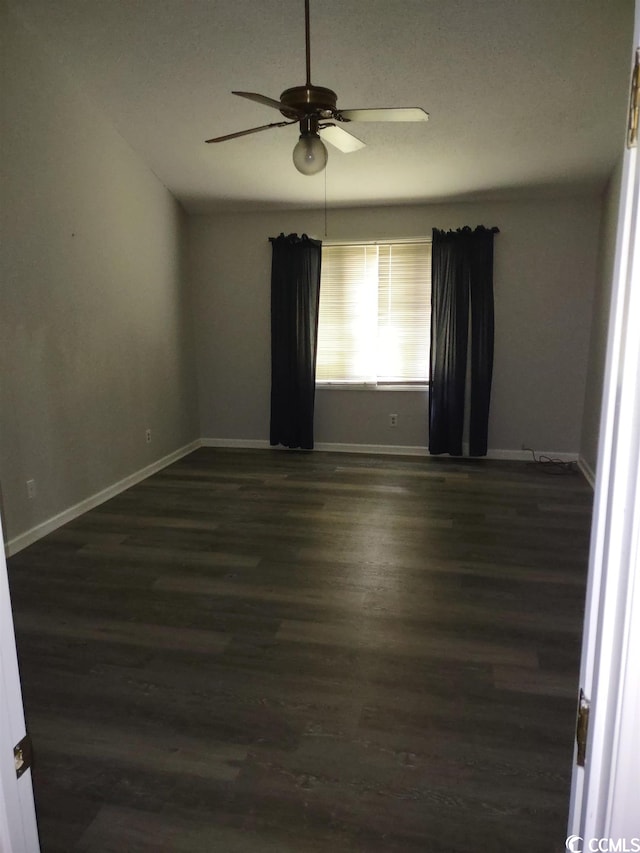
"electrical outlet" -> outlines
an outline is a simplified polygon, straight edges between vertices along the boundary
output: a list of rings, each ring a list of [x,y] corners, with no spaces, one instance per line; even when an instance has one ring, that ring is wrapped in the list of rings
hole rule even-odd
[[[27,495],[28,499],[33,499],[36,495],[36,484],[34,479],[30,479],[26,481]]]
[[[151,429],[147,429],[145,434],[146,438],[146,443],[150,443],[151,441]]]
[[[392,427],[397,427],[398,421],[398,415],[394,413],[393,414],[389,414],[389,426]]]

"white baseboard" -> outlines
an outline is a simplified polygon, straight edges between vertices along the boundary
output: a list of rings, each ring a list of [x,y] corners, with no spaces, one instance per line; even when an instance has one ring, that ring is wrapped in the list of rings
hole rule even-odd
[[[428,455],[428,448],[422,447],[379,445],[321,442],[316,442],[314,446],[315,451],[333,452],[383,454],[398,455]],[[266,440],[225,439],[203,438],[200,445],[205,447],[278,450],[282,451],[288,449],[280,445],[272,445]]]
[[[370,454],[424,456],[428,455],[428,448],[420,446],[379,445],[369,444],[356,444],[324,442],[316,442],[314,449],[318,451],[335,452],[344,452]]]
[[[334,443],[320,443],[315,443],[315,450],[324,451],[362,453],[420,456],[430,456],[428,447],[421,446],[373,445]],[[483,459],[513,461],[534,461],[531,452],[515,450],[489,449],[485,457],[471,457],[478,461]],[[564,462],[578,462],[578,453],[554,452],[541,452],[536,454],[537,458],[541,456]],[[470,458],[466,454],[462,457],[450,457],[446,454],[434,456],[434,458]]]
[[[420,456],[430,456],[427,446],[383,445],[373,444],[363,444],[332,442],[315,442],[315,451],[373,454]],[[283,450],[282,446],[271,446],[268,440],[248,439],[228,439],[202,438],[201,445],[206,447]],[[530,451],[515,450],[489,449],[485,457],[472,457],[476,460],[487,459],[510,461],[534,461]],[[577,453],[542,451],[536,451],[536,457],[545,457],[564,462],[577,462],[579,458]],[[468,446],[463,446],[464,453],[468,454]],[[450,458],[445,453],[438,458]]]
[[[200,446],[207,447],[229,448],[248,449],[270,449],[271,446],[268,440],[246,439],[237,439],[225,438],[221,439],[211,438],[202,438],[200,441]]]
[[[578,460],[578,466],[580,470],[583,474],[585,478],[593,489],[595,489],[595,485],[596,477],[595,472],[587,462],[581,455]]]
[[[510,461],[524,461],[533,462],[534,459],[530,451],[516,450],[511,450],[489,449],[486,458],[490,459]],[[536,459],[551,459],[563,462],[577,462],[579,457],[577,453],[560,452],[550,451],[536,451]]]
[[[93,495],[8,541],[5,545],[5,556],[11,556],[67,523],[124,491],[193,451],[201,446],[201,442],[197,440],[156,461]]]
[[[314,446],[314,451],[384,454],[401,455],[428,455],[428,448],[422,447],[357,444],[346,443],[316,442]],[[201,440],[201,446],[206,447],[249,449],[286,450],[282,445],[271,445],[268,440],[248,439],[226,439],[205,438]]]

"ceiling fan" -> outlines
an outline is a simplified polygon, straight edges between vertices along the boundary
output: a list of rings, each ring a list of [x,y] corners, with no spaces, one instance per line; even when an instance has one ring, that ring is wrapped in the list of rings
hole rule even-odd
[[[306,72],[306,85],[289,88],[282,92],[278,100],[256,93],[235,91],[231,93],[277,109],[287,119],[206,140],[207,143],[217,143],[269,129],[300,123],[300,138],[293,151],[293,161],[296,168],[304,175],[312,175],[322,171],[326,166],[328,154],[320,136],[322,131],[322,138],[344,153],[350,153],[364,147],[364,143],[335,123],[360,122],[409,122],[426,121],[429,116],[422,108],[337,109],[337,94],[331,89],[313,85],[310,81],[310,45],[309,0],[305,0]]]

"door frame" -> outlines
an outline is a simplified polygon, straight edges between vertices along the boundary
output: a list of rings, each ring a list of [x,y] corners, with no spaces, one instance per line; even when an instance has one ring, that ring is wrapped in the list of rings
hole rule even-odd
[[[567,849],[588,850],[594,839],[640,839],[637,793],[640,788],[640,728],[637,724],[640,714],[640,320],[640,172],[637,147],[624,147],[605,373],[603,391],[580,678],[580,683],[589,706],[589,717],[585,767],[578,767],[574,759],[567,835],[577,837]],[[640,42],[640,0],[636,0],[631,72]]]
[[[13,750],[26,734],[26,730],[18,665],[4,546],[0,554],[0,853],[39,853],[40,849],[30,768],[26,770],[18,780],[16,774]],[[0,537],[2,534],[2,521],[0,517]]]

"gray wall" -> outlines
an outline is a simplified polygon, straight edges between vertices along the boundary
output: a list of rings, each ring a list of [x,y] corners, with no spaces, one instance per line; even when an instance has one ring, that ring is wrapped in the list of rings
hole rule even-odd
[[[593,481],[596,472],[602,396],[605,366],[615,250],[616,242],[622,171],[622,157],[609,182],[605,196],[600,242],[597,284],[592,315],[592,320],[581,444],[581,456]]]
[[[579,453],[601,204],[600,197],[563,199],[400,207],[328,211],[328,239],[347,240],[430,236],[432,227],[451,228],[467,225],[497,225],[495,260],[496,346],[489,443],[493,451],[520,451],[523,442],[539,451]],[[201,436],[213,439],[268,440],[270,371],[269,314],[270,245],[267,237],[293,231],[324,238],[324,213],[319,211],[226,214],[189,218],[189,260],[195,310]],[[426,446],[426,394],[414,392],[340,391],[320,390],[316,399],[316,442],[329,443]],[[398,428],[388,428],[388,413],[399,414]]]
[[[0,479],[6,537],[11,539],[197,438],[198,432],[190,308],[186,298],[184,244],[186,219],[179,205],[36,39],[1,6],[3,105],[2,164],[4,172],[0,333],[2,360],[0,395]],[[37,498],[27,500],[26,479],[36,480]],[[152,428],[152,444],[145,443],[145,428]]]
[[[15,538],[199,438],[263,441],[268,440],[270,368],[269,315],[270,236],[295,230],[324,238],[323,211],[252,213],[186,218],[178,204],[41,43],[9,14],[0,1],[4,126],[1,146],[4,171],[1,300],[2,369],[0,373],[0,496],[7,538]],[[489,446],[495,451],[519,451],[523,441],[541,451],[578,452],[581,440],[589,459],[593,458],[603,346],[600,307],[594,320],[589,386],[585,388],[601,199],[580,198],[329,211],[327,239],[355,240],[428,236],[433,226],[496,225],[496,356]],[[321,443],[426,447],[426,393],[422,392],[322,391],[317,394],[316,439]],[[605,227],[603,268],[607,267],[612,235]],[[26,480],[36,481],[37,496],[27,499]],[[400,416],[397,429],[387,426],[390,411]],[[187,245],[193,304],[187,290]],[[145,444],[145,429],[152,428],[153,442]]]

